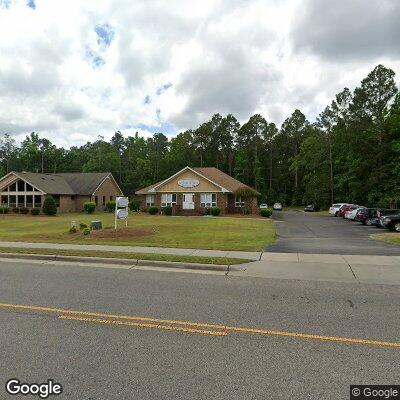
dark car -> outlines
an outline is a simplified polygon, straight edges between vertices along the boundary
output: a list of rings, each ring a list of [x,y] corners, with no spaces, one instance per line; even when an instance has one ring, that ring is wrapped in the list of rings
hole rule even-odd
[[[355,221],[360,222],[364,225],[369,225],[367,226],[376,225],[377,213],[377,209],[373,208],[364,208],[366,209],[359,210],[355,217]]]
[[[383,224],[383,220],[385,217],[392,216],[400,214],[400,210],[396,209],[378,209],[377,211],[376,222],[376,226],[379,228],[383,228],[387,227]]]
[[[318,212],[320,210],[320,206],[315,204],[309,204],[311,205],[307,205],[304,209],[305,212]]]
[[[392,231],[399,232],[400,234],[400,213],[398,214],[386,216],[381,217],[381,221],[382,225]]]
[[[383,223],[383,221],[384,217],[398,215],[400,214],[400,210],[398,209],[378,209],[377,211],[376,222],[376,226],[379,228],[385,228],[385,226]]]

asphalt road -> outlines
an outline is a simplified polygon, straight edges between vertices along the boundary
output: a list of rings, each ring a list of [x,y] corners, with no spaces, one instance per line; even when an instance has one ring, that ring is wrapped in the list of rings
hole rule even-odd
[[[230,399],[348,399],[350,384],[369,384],[400,383],[398,365],[400,347],[305,338],[301,334],[311,334],[399,342],[400,292],[397,286],[350,284],[232,277],[223,275],[58,266],[54,264],[32,266],[25,262],[0,261],[0,303],[41,306],[80,311],[208,323],[281,331],[273,335],[250,332],[229,332],[223,337],[188,331],[166,330],[157,327],[134,326],[90,322],[87,314],[85,320],[59,319],[60,315],[71,315],[65,312],[13,308],[0,304],[0,374],[2,381],[14,377],[26,382],[42,382],[52,378],[63,385],[64,393],[58,398],[75,399]],[[6,395],[3,382],[0,386],[0,399],[31,398]],[[298,337],[286,336],[282,332],[299,333]]]
[[[294,211],[274,212],[273,218],[276,222],[277,238],[276,243],[267,247],[266,251],[272,252],[289,253],[337,254],[372,255],[400,255],[400,246],[391,245],[377,240],[371,239],[370,235],[389,231],[371,227],[364,226],[358,223],[330,216],[323,216],[309,213]]]

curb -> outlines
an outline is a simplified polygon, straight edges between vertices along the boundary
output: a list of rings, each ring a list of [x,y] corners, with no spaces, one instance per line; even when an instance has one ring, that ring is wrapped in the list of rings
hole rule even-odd
[[[134,259],[112,258],[90,257],[55,255],[31,254],[7,253],[0,253],[0,258],[33,260],[50,261],[63,261],[85,263],[91,264],[96,263],[114,265],[129,265],[132,269],[137,266],[161,267],[168,268],[177,268],[195,270],[203,270],[228,272],[234,269],[228,265],[208,264],[176,262],[153,260]]]

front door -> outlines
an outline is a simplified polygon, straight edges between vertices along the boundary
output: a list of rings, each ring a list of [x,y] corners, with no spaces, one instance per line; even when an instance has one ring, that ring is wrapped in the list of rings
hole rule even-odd
[[[194,201],[194,194],[192,193],[184,193],[183,196],[183,200],[182,209],[186,210],[190,210],[195,208]]]

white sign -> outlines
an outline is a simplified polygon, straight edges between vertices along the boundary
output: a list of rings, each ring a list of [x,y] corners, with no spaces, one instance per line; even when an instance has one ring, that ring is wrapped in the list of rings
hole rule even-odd
[[[178,181],[178,185],[185,188],[191,188],[195,187],[199,185],[200,181],[196,179],[183,179]]]
[[[127,207],[129,203],[129,201],[127,197],[117,197],[116,199],[117,207]]]
[[[116,215],[117,219],[127,219],[128,217],[128,211],[125,209],[119,209],[118,211],[117,209]]]

